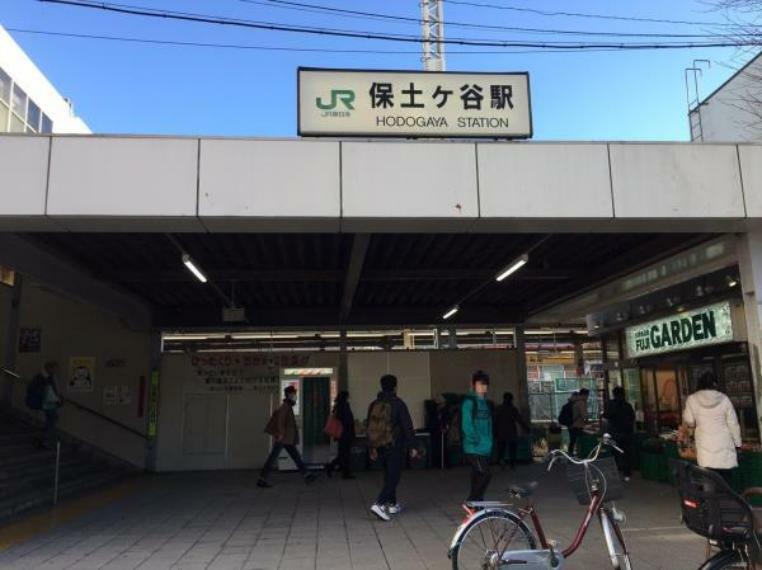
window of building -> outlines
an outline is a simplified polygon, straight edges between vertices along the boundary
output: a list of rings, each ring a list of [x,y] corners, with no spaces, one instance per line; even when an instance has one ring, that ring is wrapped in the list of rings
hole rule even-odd
[[[34,132],[38,132],[40,128],[41,109],[29,98],[27,116],[27,123],[29,128]]]
[[[10,78],[0,67],[0,99],[6,103],[6,104],[10,104],[11,82]]]
[[[26,93],[17,85],[13,86],[12,108],[13,112],[23,121],[26,119],[27,97]]]
[[[42,117],[41,127],[40,132],[44,134],[51,134],[53,131],[53,123],[51,119],[47,115],[43,114]]]
[[[15,272],[11,269],[1,266],[0,267],[0,285],[4,285],[6,286],[13,287],[15,283]]]

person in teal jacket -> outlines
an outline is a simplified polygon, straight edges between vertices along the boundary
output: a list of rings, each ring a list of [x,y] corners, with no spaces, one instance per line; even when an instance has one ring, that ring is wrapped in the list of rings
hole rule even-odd
[[[471,467],[471,488],[467,501],[483,501],[488,486],[491,479],[490,464],[493,447],[493,437],[492,414],[486,399],[490,381],[488,375],[479,369],[472,375],[472,390],[464,399],[461,409],[462,442],[464,454]]]

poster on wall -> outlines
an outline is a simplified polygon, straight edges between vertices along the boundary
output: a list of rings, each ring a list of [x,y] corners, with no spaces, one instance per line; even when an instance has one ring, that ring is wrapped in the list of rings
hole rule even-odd
[[[71,357],[69,361],[68,390],[74,392],[92,392],[94,388],[95,378],[95,367],[96,359],[93,357]]]
[[[41,328],[33,328],[21,327],[19,333],[19,353],[37,353],[41,351]]]
[[[237,393],[252,392],[269,394],[278,392],[279,374],[279,368],[288,366],[292,367],[305,366],[309,363],[309,355],[276,355],[232,354],[205,354],[191,355],[190,360],[193,377],[197,379],[196,389],[205,392],[218,392]]]
[[[103,390],[103,402],[105,406],[116,406],[118,402],[118,397],[119,391],[117,386],[106,386]]]
[[[129,385],[120,385],[119,390],[118,401],[119,405],[126,405],[130,404],[132,400],[131,398],[131,394]]]

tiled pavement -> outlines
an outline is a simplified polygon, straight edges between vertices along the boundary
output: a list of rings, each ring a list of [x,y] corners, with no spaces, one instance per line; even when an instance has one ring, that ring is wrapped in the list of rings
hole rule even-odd
[[[264,491],[255,487],[255,475],[250,472],[224,472],[159,475],[145,478],[134,494],[0,553],[0,568],[27,569],[190,569],[373,570],[451,569],[446,553],[450,538],[462,515],[458,505],[466,490],[468,473],[465,469],[405,472],[399,494],[406,510],[392,524],[375,521],[366,510],[378,488],[379,473],[364,473],[356,482],[322,478],[308,488],[294,474],[275,475],[276,488]],[[688,570],[699,567],[703,552],[703,541],[680,526],[678,506],[673,490],[668,485],[635,480],[629,484],[628,496],[618,503],[628,515],[626,533],[636,569]],[[566,484],[562,468],[545,475],[540,465],[521,467],[516,474],[497,471],[491,489],[495,498],[512,481],[536,479],[542,483],[536,499],[549,536],[565,545],[574,533],[583,512]],[[567,562],[570,569],[608,568],[601,532],[596,523],[579,552]]]

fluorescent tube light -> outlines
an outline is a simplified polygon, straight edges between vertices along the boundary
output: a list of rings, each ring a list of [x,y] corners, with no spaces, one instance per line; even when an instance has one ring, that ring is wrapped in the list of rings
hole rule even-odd
[[[459,307],[457,306],[453,306],[448,312],[443,315],[443,319],[446,320],[453,316],[454,315],[459,311]]]
[[[517,271],[521,268],[528,263],[529,258],[528,254],[524,254],[518,258],[503,270],[496,276],[496,281],[500,282]]]
[[[188,254],[183,254],[182,259],[183,263],[197,278],[197,279],[203,283],[207,283],[207,278],[203,272],[196,266],[194,262]]]

